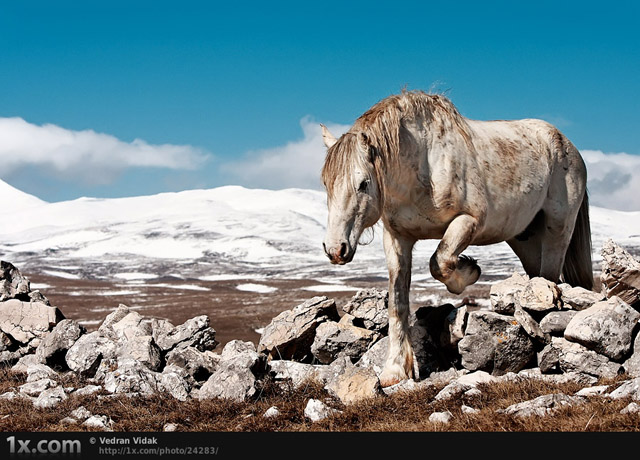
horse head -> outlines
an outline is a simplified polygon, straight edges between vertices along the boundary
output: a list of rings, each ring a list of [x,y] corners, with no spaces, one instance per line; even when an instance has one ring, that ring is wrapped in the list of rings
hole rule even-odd
[[[322,126],[323,140],[328,150],[322,173],[322,179],[327,192],[328,216],[327,230],[323,245],[326,254],[332,263],[342,265],[351,261],[355,254],[358,242],[364,230],[374,225],[381,217],[381,188],[375,172],[375,150],[369,143],[366,134],[362,132],[347,132],[337,140],[326,127]]]

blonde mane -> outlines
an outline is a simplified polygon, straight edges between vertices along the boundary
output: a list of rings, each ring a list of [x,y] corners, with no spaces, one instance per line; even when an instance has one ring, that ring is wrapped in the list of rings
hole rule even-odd
[[[469,144],[470,138],[466,121],[448,98],[440,94],[431,94],[421,91],[403,91],[399,94],[390,96],[378,102],[356,120],[350,130],[346,133],[328,150],[321,175],[329,196],[332,196],[333,188],[336,178],[351,173],[356,162],[362,163],[361,155],[372,154],[374,170],[370,171],[376,178],[380,187],[384,185],[382,173],[389,164],[400,157],[400,130],[404,119],[422,119],[436,136],[442,136],[453,128]],[[359,135],[364,135],[370,152],[362,151],[367,148],[359,142]]]

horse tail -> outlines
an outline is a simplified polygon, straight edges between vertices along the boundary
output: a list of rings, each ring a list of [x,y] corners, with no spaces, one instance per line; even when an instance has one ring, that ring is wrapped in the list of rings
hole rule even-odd
[[[564,281],[572,286],[579,286],[591,290],[594,284],[592,262],[592,246],[589,213],[589,201],[586,189],[584,195],[576,220],[575,225],[570,243],[566,253],[562,272]]]

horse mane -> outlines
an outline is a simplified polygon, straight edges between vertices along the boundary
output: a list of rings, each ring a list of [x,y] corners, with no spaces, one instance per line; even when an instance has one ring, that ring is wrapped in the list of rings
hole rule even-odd
[[[400,156],[400,138],[403,119],[421,119],[437,136],[443,136],[449,130],[454,129],[464,138],[465,142],[471,142],[467,122],[448,98],[441,94],[431,94],[418,90],[411,91],[403,90],[400,94],[388,96],[374,105],[357,119],[349,131],[342,136],[327,152],[322,174],[322,179],[330,197],[336,177],[343,174],[349,174],[358,158],[359,135],[363,133],[373,154],[375,174],[381,187],[382,186],[383,170]]]

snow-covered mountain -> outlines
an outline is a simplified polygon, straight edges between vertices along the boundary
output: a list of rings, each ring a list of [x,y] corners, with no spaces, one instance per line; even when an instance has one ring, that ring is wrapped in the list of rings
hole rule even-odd
[[[331,278],[386,275],[380,228],[375,230],[371,244],[359,248],[353,263],[341,267],[331,266],[321,250],[327,215],[325,194],[319,191],[296,189],[273,191],[232,186],[128,198],[112,199],[82,198],[66,202],[48,203],[18,190],[0,181],[0,258],[13,262],[23,270],[53,274],[57,276],[102,278],[152,275],[216,280],[234,276],[250,277],[255,274],[299,278],[310,276]],[[594,250],[594,263],[598,263],[601,244],[609,237],[628,248],[640,248],[640,212],[623,212],[591,207],[591,215]],[[505,243],[491,246],[470,248],[466,253],[478,259],[485,274],[503,275],[521,267]],[[438,241],[425,241],[418,244],[415,252],[414,279],[428,279],[428,260]]]

